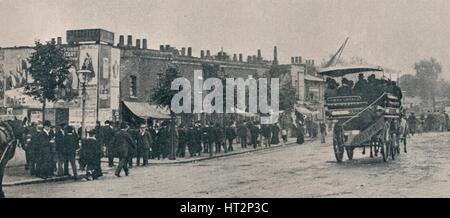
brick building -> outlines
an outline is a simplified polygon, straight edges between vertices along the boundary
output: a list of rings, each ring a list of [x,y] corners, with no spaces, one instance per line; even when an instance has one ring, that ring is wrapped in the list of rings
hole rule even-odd
[[[49,110],[61,109],[66,111],[62,118],[51,120],[56,126],[61,122],[67,122],[72,125],[76,126],[80,125],[81,119],[80,90],[78,78],[76,72],[88,63],[94,74],[93,78],[88,82],[87,91],[86,118],[86,125],[93,126],[96,121],[115,120],[120,120],[126,108],[125,102],[132,102],[134,107],[146,106],[129,112],[136,113],[137,117],[148,118],[153,115],[160,116],[162,111],[147,111],[152,109],[159,110],[147,105],[153,106],[150,98],[152,91],[158,84],[160,78],[169,66],[177,66],[182,76],[186,78],[193,84],[194,80],[194,71],[201,71],[205,63],[217,65],[225,75],[235,78],[239,77],[246,78],[250,75],[262,75],[268,70],[273,62],[278,62],[276,55],[276,47],[274,53],[274,61],[265,60],[262,56],[261,50],[257,50],[257,55],[248,55],[245,61],[243,53],[230,55],[223,51],[213,54],[208,50],[202,50],[197,57],[193,55],[191,47],[178,49],[169,45],[161,45],[159,49],[150,49],[147,43],[147,39],[137,39],[133,42],[133,37],[129,35],[126,42],[124,36],[119,36],[119,43],[115,43],[114,33],[100,29],[87,29],[85,30],[69,30],[66,35],[67,43],[63,44],[61,36],[57,38],[57,43],[64,48],[66,56],[74,62],[71,71],[71,88],[63,93],[73,92],[77,94],[73,102],[57,102],[53,105],[49,105]],[[10,71],[18,72],[15,81],[26,81],[30,79],[26,75],[27,59],[33,51],[33,47],[14,47],[12,48],[0,48],[0,74],[9,79]],[[15,111],[20,108],[31,109],[31,102],[19,102],[19,104],[5,104],[3,109],[9,108]],[[7,87],[6,91],[13,90],[17,93],[24,86],[15,83],[15,87]],[[8,96],[4,102],[10,102],[21,95]],[[22,114],[30,116],[30,111]],[[18,60],[16,53],[21,54]],[[39,115],[34,118],[38,120]]]

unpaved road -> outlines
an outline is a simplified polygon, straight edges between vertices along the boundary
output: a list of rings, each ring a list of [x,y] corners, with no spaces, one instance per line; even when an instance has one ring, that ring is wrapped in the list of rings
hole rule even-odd
[[[416,136],[409,139],[408,154],[403,153],[394,161],[383,163],[380,157],[372,159],[361,155],[361,150],[355,150],[355,161],[346,161],[341,164],[336,164],[330,145],[316,142],[270,150],[251,153],[194,163],[174,165],[162,165],[143,168],[133,168],[129,177],[116,178],[110,173],[100,180],[94,181],[63,182],[6,187],[5,192],[8,197],[450,197],[450,133],[428,133],[421,136]]]

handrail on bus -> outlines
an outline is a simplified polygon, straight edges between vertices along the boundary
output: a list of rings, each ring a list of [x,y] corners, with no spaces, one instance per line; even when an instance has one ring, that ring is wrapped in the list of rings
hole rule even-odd
[[[381,98],[388,94],[389,93],[385,92],[383,94],[374,101],[368,106],[364,109],[362,110],[352,117],[344,122],[342,125],[343,128],[348,122],[349,122],[360,115],[361,114],[365,111],[372,107],[372,106],[380,100],[383,99]]]

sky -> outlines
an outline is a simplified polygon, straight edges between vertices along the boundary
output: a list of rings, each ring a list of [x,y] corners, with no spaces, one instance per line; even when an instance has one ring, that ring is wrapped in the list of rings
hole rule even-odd
[[[315,59],[317,64],[329,59],[330,54],[335,53],[346,37],[351,37],[341,57],[348,58],[355,56],[362,57],[369,63],[400,71],[402,73],[414,73],[414,63],[422,59],[436,58],[443,67],[442,77],[450,81],[450,1],[446,0],[61,0],[60,0],[0,0],[0,47],[31,45],[37,39],[43,41],[62,36],[65,41],[65,31],[70,29],[101,28],[114,32],[117,42],[120,35],[133,35],[133,40],[146,37],[150,48],[159,49],[159,45],[166,44],[177,47],[192,47],[194,56],[200,56],[200,50],[218,51],[222,48],[229,53],[243,53],[244,57],[255,54],[259,48],[265,58],[272,59],[274,45],[278,46],[278,57],[281,63],[290,63],[290,56],[301,56],[308,59]]]

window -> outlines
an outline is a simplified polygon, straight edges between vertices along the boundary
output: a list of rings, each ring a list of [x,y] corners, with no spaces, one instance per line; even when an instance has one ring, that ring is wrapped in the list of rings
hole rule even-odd
[[[130,96],[133,97],[137,97],[137,77],[135,76],[130,76]]]

